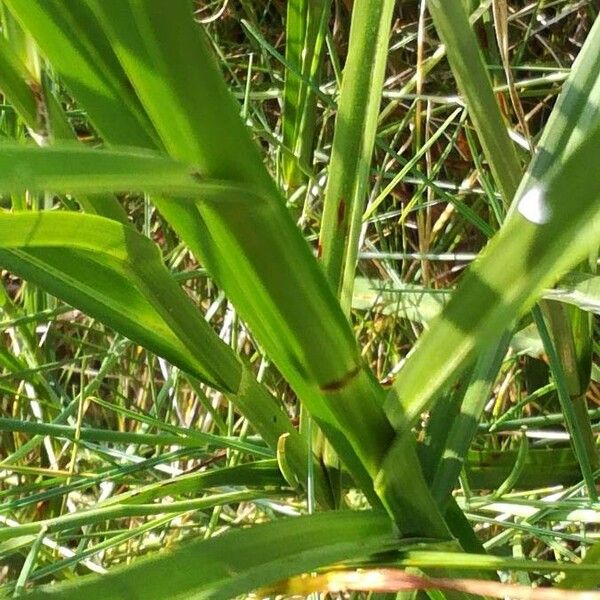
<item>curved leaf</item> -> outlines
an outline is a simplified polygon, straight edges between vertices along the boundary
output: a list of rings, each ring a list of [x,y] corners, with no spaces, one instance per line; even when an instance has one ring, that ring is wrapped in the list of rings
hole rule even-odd
[[[170,553],[139,561],[131,567],[117,569],[101,577],[86,577],[65,585],[41,587],[28,596],[33,600],[59,596],[63,600],[78,599],[84,597],[88,600],[127,600],[131,598],[184,598],[227,600],[290,576],[343,560],[367,558],[371,554],[393,549],[398,543],[392,524],[383,512],[348,512],[325,513],[277,521],[227,533],[211,539],[192,542]]]
[[[217,388],[232,391],[237,389],[241,375],[241,365],[225,345],[220,343],[200,314],[182,292],[164,266],[156,245],[132,228],[98,216],[61,212],[38,212],[0,215],[0,264],[23,277],[33,280],[50,292],[97,318]]]
[[[163,265],[158,248],[153,242],[130,227],[102,217],[69,212],[0,214],[0,265],[29,280],[108,325],[212,386],[225,391],[231,401],[250,421],[271,448],[276,449],[280,435],[288,435],[288,460],[302,482],[306,481],[308,465],[308,451],[306,445],[279,404],[266,388],[257,382],[250,370],[239,361],[231,349],[217,336]],[[320,468],[315,467],[315,491],[318,501],[325,506],[329,501],[329,495]],[[49,150],[23,149],[43,157]],[[77,153],[86,153],[86,149],[74,148]],[[5,155],[0,151],[0,163]]]

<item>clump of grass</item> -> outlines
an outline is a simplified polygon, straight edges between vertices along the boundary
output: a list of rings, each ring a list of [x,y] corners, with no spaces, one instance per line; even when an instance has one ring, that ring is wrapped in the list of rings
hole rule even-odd
[[[0,48],[0,135],[2,311],[0,454],[0,589],[7,595],[120,598],[124,596],[230,598],[258,591],[263,595],[430,589],[431,597],[525,593],[504,583],[588,590],[598,585],[596,491],[598,402],[596,317],[600,301],[596,272],[600,191],[593,169],[600,153],[600,23],[592,2],[365,2],[177,3],[167,12],[160,1],[86,0],[74,5],[45,0],[4,0]]]

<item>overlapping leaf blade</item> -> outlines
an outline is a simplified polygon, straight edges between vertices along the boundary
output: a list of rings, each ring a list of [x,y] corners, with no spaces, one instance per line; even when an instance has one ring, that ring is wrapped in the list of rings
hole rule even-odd
[[[166,269],[155,244],[132,228],[102,217],[64,212],[0,214],[0,264],[93,316],[174,363],[190,374],[225,392],[228,397],[253,424],[274,450],[281,435],[289,436],[287,446],[289,462],[301,480],[305,480],[308,467],[308,450],[295,429],[276,401],[209,326]],[[318,465],[315,469],[315,493],[320,502],[327,504],[329,496]],[[59,150],[19,148],[28,157],[32,152],[40,157],[50,154],[52,159],[63,158]],[[77,156],[90,150],[74,148],[70,151]],[[15,166],[14,156],[7,162]],[[117,162],[125,162],[122,153]],[[7,156],[1,153],[0,163]]]
[[[148,560],[142,560],[131,567],[114,571],[100,578],[92,577],[66,585],[42,587],[30,594],[32,600],[56,597],[66,600],[85,597],[91,600],[123,600],[134,597],[227,600],[290,576],[343,560],[368,558],[370,554],[393,549],[398,543],[393,527],[384,513],[343,511],[336,513],[320,514],[278,521],[228,533],[211,539],[192,542],[167,555],[159,555]]]
[[[201,174],[245,183],[261,193],[263,203],[199,203],[197,213],[158,201],[158,207],[225,290],[272,359],[287,378],[373,503],[379,503],[371,485],[394,433],[381,408],[384,393],[360,359],[352,332],[309,248],[290,217],[243,124],[239,112],[214,62],[202,31],[195,27],[189,17],[189,3],[177,3],[166,15],[162,2],[100,2],[90,1],[167,150],[175,157],[199,166]],[[400,500],[392,495],[386,502],[398,519],[407,519],[405,508],[393,508]],[[190,52],[199,58],[192,67],[188,57]],[[432,503],[430,515],[436,514]]]
[[[535,205],[543,208],[546,219],[541,223],[532,222],[517,212],[491,242],[480,260],[472,266],[442,314],[423,336],[401,371],[393,391],[386,402],[388,414],[398,428],[408,427],[447,384],[456,378],[477,349],[498,335],[542,293],[543,288],[553,285],[564,272],[576,264],[598,245],[600,237],[600,183],[594,173],[593,164],[600,151],[600,127],[596,127],[563,165],[558,165],[545,180]],[[429,382],[426,388],[421,385],[425,372]],[[506,263],[512,265],[510,270],[505,268]],[[520,202],[529,202],[525,196]]]
[[[239,185],[199,180],[191,168],[171,159],[146,152],[129,152],[121,150],[102,151],[76,147],[38,149],[22,146],[8,146],[0,156],[0,188],[9,189],[31,187],[44,189],[48,187],[77,192],[83,189],[107,189],[116,185],[123,189],[148,186],[160,189],[161,181],[171,190],[174,186],[191,197],[200,196],[199,200],[178,201],[193,208],[204,205],[213,211],[234,216],[241,205],[252,203],[253,210],[246,213],[246,221],[240,223],[232,220],[237,238],[224,228],[225,241],[231,246],[239,242],[239,237],[245,236],[249,242],[255,229],[247,229],[248,219],[263,218],[263,211],[268,211],[262,195],[242,190]],[[357,403],[357,399],[363,399],[375,391],[383,393],[367,370],[353,373],[348,382],[343,381],[339,386],[312,388],[299,379],[295,381],[308,399],[313,401],[323,429],[350,458],[349,463],[352,474],[357,478],[357,469],[369,469],[373,478],[380,473],[379,459],[387,449],[385,434],[391,440],[391,429],[380,407],[370,416],[364,418],[365,407]],[[418,504],[413,504],[415,495],[396,496],[384,485],[378,489],[389,510],[408,527],[417,531],[423,526],[418,523],[423,519],[435,524],[434,531],[445,532],[441,519],[428,497],[423,479],[419,482],[423,493]],[[414,447],[410,444],[396,460],[406,460],[410,467],[413,483],[419,475]],[[352,450],[348,445],[346,434],[352,438],[362,454],[363,465],[352,462]],[[369,426],[379,435],[363,440],[362,428]],[[302,453],[297,450],[295,466],[298,473],[306,470],[300,458]],[[317,404],[324,395],[336,411],[331,415],[327,405]],[[266,417],[257,413],[254,407],[255,427],[265,422]],[[265,423],[264,428],[267,441],[272,444],[274,440]],[[368,494],[372,484],[366,477],[361,480]],[[354,403],[346,405],[339,401],[347,395]],[[245,396],[233,399],[238,405]],[[280,254],[285,255],[286,249],[281,244]],[[250,416],[251,406],[242,410]],[[378,503],[377,497],[371,494],[372,501]],[[326,498],[321,486],[320,497]],[[413,513],[420,516],[416,520],[411,517]],[[395,468],[389,474],[394,479]],[[414,506],[419,506],[419,511],[413,511]],[[430,507],[421,513],[423,506]]]
[[[58,0],[29,1],[17,0],[8,0],[4,3],[32,35],[70,90],[94,114],[94,123],[102,135],[109,133],[113,142],[143,147],[155,147],[159,142],[154,130],[135,96],[128,87],[128,83],[116,65],[116,58],[85,2],[65,3]],[[61,60],[52,60],[58,56]]]
[[[140,129],[128,141],[147,147],[158,145],[148,131],[145,118],[139,118],[137,91],[165,146],[175,155],[199,167],[201,174],[241,182],[265,195],[264,210],[256,210],[252,203],[235,203],[217,211],[206,202],[203,215],[190,202],[153,197],[154,203],[227,292],[262,343],[338,447],[372,501],[377,503],[363,460],[376,465],[392,432],[378,406],[382,401],[381,394],[370,374],[358,365],[358,352],[349,328],[314,259],[286,211],[239,116],[238,109],[225,86],[203,37],[191,20],[188,2],[177,3],[165,14],[162,2],[130,3],[88,3],[108,33],[109,43],[99,38],[95,25],[87,36],[88,12],[76,10],[64,15],[64,4],[14,0],[9,6],[37,40],[87,110],[90,118],[108,143],[119,144],[124,130],[112,116],[116,106],[129,114],[126,126]],[[349,412],[340,402],[326,400],[319,386],[334,384],[355,371],[354,390],[342,390],[342,395],[352,399],[354,410]],[[107,101],[97,103],[97,95],[75,85],[82,75],[92,90],[102,89]],[[350,433],[370,423],[381,439]],[[66,20],[85,42],[79,42],[63,28],[56,26]],[[114,49],[127,72],[126,76],[114,56],[101,59]],[[188,59],[190,51],[200,59],[192,66]],[[329,408],[332,404],[338,409],[335,417]],[[283,272],[288,281],[278,279]],[[126,82],[129,77],[136,91]],[[256,244],[257,235],[264,243]]]

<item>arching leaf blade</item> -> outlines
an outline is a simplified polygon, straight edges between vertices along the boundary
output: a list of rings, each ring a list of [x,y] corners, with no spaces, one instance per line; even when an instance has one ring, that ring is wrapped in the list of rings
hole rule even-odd
[[[48,291],[96,317],[219,389],[234,391],[239,383],[240,365],[214,336],[208,335],[209,327],[179,288],[162,263],[158,250],[152,242],[131,228],[100,217],[72,213],[42,212],[40,213],[0,214],[1,259],[3,266],[24,277],[31,279]],[[206,367],[216,363],[224,366]]]
[[[398,543],[391,523],[384,513],[343,511],[335,513],[324,513],[277,521],[227,533],[207,540],[191,542],[173,552],[138,561],[132,566],[115,570],[102,577],[85,577],[67,585],[39,587],[29,596],[34,600],[56,597],[66,600],[85,597],[89,600],[124,600],[132,597],[218,599],[227,600],[291,576],[344,560],[368,558],[370,554],[393,549]]]

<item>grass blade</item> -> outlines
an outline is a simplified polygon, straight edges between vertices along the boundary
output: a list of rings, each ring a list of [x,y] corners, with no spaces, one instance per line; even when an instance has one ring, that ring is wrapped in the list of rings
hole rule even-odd
[[[176,363],[189,372],[219,388],[232,391],[239,385],[240,365],[215,338],[205,333],[209,328],[163,266],[158,250],[152,242],[131,228],[91,215],[43,212],[0,215],[2,261],[4,266],[25,277],[34,277],[47,290],[78,306]],[[189,318],[186,334],[182,318],[184,314]],[[219,365],[207,370],[204,365]],[[195,323],[194,329],[189,327],[190,321]],[[29,256],[20,256],[24,250]],[[48,269],[45,277],[42,269]]]
[[[433,496],[440,505],[444,505],[448,500],[455,486],[461,471],[467,459],[469,448],[477,431],[478,424],[485,406],[488,401],[501,364],[507,350],[511,336],[506,334],[497,344],[493,344],[481,354],[476,363],[463,398],[459,415],[455,418],[450,426],[448,434],[440,460],[437,464],[431,487]]]
[[[474,31],[470,25],[463,3],[441,0],[428,0],[427,5],[441,39],[444,43],[448,59],[459,86],[466,99],[470,117],[474,124],[484,151],[507,207],[514,196],[520,181],[521,168],[514,146],[510,140],[488,76]]]
[[[591,369],[591,354],[586,362],[588,367],[587,379],[580,377],[581,369],[581,361],[576,348],[571,348],[563,334],[560,338],[562,355],[560,356],[546,326],[541,310],[537,306],[533,311],[534,320],[543,342],[555,383],[559,400],[571,438],[575,454],[579,462],[588,493],[593,500],[597,500],[597,496],[593,471],[597,468],[598,458],[595,440],[591,428],[585,400],[585,390],[581,393],[580,387],[583,379],[586,387],[589,382]],[[564,318],[564,313],[553,314],[554,307],[549,307],[549,321],[555,325],[555,332],[572,323]],[[568,333],[570,338],[572,330],[569,326]],[[588,314],[582,313],[583,317],[588,318]],[[566,372],[567,367],[571,367],[570,371]]]
[[[0,264],[102,321],[216,388],[224,390],[228,397],[253,424],[272,448],[276,449],[280,435],[288,435],[289,462],[304,482],[308,466],[308,453],[305,445],[278,403],[255,379],[249,369],[240,363],[230,348],[220,340],[186,296],[164,266],[157,248],[151,241],[131,228],[100,217],[71,213],[44,212],[10,215],[0,214]],[[327,506],[329,496],[320,471],[317,467],[316,488],[318,500]],[[53,152],[48,150],[24,149],[42,155]]]
[[[6,5],[26,30],[30,32],[71,92],[85,105],[101,135],[110,132],[109,138],[114,143],[145,147],[155,147],[159,143],[156,135],[137,99],[128,86],[127,80],[122,76],[111,48],[94,19],[85,2],[65,4],[59,0],[6,0]]]
[[[576,149],[590,129],[594,127],[600,117],[600,62],[597,58],[600,54],[600,19],[596,20],[572,67],[568,80],[564,84],[562,91],[550,116],[537,146],[537,150],[522,180],[516,197],[520,197],[544,179],[547,173],[553,169],[555,165]],[[516,211],[516,204],[512,203],[511,212]]]
[[[536,197],[544,208],[542,223],[529,211],[531,195],[523,198],[520,205],[526,216],[516,213],[491,242],[480,261],[472,266],[440,317],[422,337],[414,351],[408,358],[386,403],[387,412],[394,425],[403,429],[411,425],[447,383],[457,377],[477,348],[501,333],[506,326],[531,304],[544,288],[554,283],[566,270],[579,262],[596,245],[600,230],[600,213],[598,206],[600,184],[593,173],[593,158],[600,150],[600,128],[598,126],[563,165],[558,165],[544,183],[544,188],[532,201],[538,207]],[[420,384],[426,373],[430,384],[426,389]],[[570,203],[561,202],[564,197],[569,197]],[[511,269],[507,270],[505,264],[511,264]]]
[[[240,313],[310,411],[373,504],[380,503],[371,486],[393,432],[381,408],[384,393],[360,359],[354,336],[320,269],[287,210],[239,116],[239,108],[231,96],[215,64],[202,31],[190,20],[189,3],[178,3],[165,15],[163,3],[157,0],[142,2],[90,1],[170,155],[198,166],[202,175],[239,182],[260,192],[263,202],[205,202],[198,205],[201,220],[195,210],[157,203],[159,208],[224,289]],[[192,64],[188,59],[190,51],[199,59]],[[396,510],[398,518],[407,518],[402,509]],[[157,77],[146,77],[149,67]],[[390,498],[391,506],[398,500]]]
[[[134,595],[177,598],[218,599],[226,600],[276,582],[284,578],[343,560],[366,558],[372,553],[391,549],[398,543],[389,519],[382,513],[344,511],[337,513],[319,514],[278,521],[224,534],[208,540],[192,542],[169,554],[141,561],[128,568],[112,571],[101,578],[89,577],[80,579],[74,583],[37,588],[30,595],[33,600],[59,595],[64,600],[85,597],[89,599],[117,600]]]
[[[370,168],[377,127],[387,57],[388,42],[394,5],[394,0],[357,3],[353,10],[349,44],[349,52],[343,75],[327,185],[325,196],[320,239],[320,249],[326,275],[345,311],[350,309],[355,276],[358,245],[370,174]]]
[[[284,100],[282,126],[284,147],[292,151],[291,156],[286,153],[282,154],[282,168],[285,185],[289,188],[298,187],[306,177],[299,165],[308,165],[312,163],[317,102],[317,96],[306,80],[314,82],[317,87],[325,44],[325,34],[331,7],[331,0],[288,0],[286,24],[286,62],[291,68],[285,69]]]

